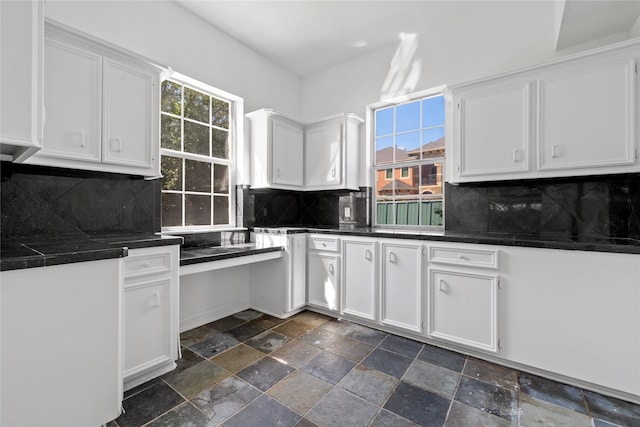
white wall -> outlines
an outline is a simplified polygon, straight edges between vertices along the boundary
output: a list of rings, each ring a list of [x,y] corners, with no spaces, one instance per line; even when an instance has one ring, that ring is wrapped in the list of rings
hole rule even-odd
[[[299,116],[300,104],[300,79],[269,60],[265,57],[210,25],[203,20],[174,3],[166,0],[142,1],[68,1],[48,0],[45,4],[45,16],[115,45],[122,47],[181,73],[223,90],[244,98],[246,112],[261,108],[274,108],[295,116]]]

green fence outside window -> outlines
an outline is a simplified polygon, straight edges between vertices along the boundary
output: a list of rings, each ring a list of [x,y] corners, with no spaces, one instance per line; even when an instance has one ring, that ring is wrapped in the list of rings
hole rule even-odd
[[[377,225],[413,225],[436,226],[442,226],[443,223],[442,218],[443,209],[441,200],[435,201],[427,201],[395,202],[396,214],[394,219],[394,202],[383,202],[377,203]],[[422,218],[420,224],[420,210],[422,210]]]

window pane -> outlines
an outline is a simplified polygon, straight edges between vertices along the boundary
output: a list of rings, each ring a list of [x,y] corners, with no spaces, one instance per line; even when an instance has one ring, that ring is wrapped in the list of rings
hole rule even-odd
[[[191,153],[209,156],[209,133],[210,127],[186,121],[184,121],[184,151]]]
[[[228,151],[228,132],[223,130],[217,129],[212,129],[212,156],[219,158],[228,159],[229,154]]]
[[[210,97],[203,93],[189,88],[185,88],[184,97],[185,97],[184,101],[185,103],[184,108],[185,110],[184,117],[199,121],[205,123],[209,124],[209,107]]]
[[[396,135],[396,146],[397,150],[395,152],[396,157],[394,161],[398,162],[413,161],[420,159],[420,131],[412,132]]]
[[[375,163],[376,165],[388,163],[392,163],[394,160],[393,135],[388,137],[376,138],[376,144]]]
[[[223,224],[229,224],[229,198],[224,196],[214,196],[214,225]]]
[[[441,95],[435,97],[424,99],[422,102],[422,128],[444,125],[445,121],[445,110],[444,97]]]
[[[162,193],[162,215],[161,217],[162,227],[181,226],[182,224],[182,198],[181,194],[166,193]]]
[[[402,132],[420,129],[420,102],[418,101],[396,106],[396,121],[395,132]]]
[[[182,191],[182,159],[168,156],[162,156],[161,161],[161,172],[163,176],[162,183],[162,190],[171,190]]]
[[[211,196],[207,195],[197,195],[185,194],[185,226],[196,225],[211,225]]]
[[[185,191],[210,192],[211,190],[211,163],[185,159]]]
[[[225,101],[216,98],[212,98],[211,124],[225,129],[229,129],[229,103]]]
[[[178,84],[167,80],[162,82],[161,87],[161,111],[177,115],[181,115],[182,86]]]
[[[393,170],[391,169],[386,169],[385,172],[385,179],[392,179],[393,175]]]
[[[394,107],[384,109],[376,110],[375,115],[375,133],[376,137],[385,135],[389,135],[393,133],[393,121]]]
[[[228,167],[225,165],[214,164],[214,193],[229,193],[229,180]]]
[[[441,196],[443,187],[442,174],[442,163],[429,164],[421,165],[420,170],[420,184],[419,188],[420,194],[427,195],[435,194]]]
[[[181,151],[181,119],[176,118],[162,114],[161,117],[161,148],[170,149],[172,150]]]

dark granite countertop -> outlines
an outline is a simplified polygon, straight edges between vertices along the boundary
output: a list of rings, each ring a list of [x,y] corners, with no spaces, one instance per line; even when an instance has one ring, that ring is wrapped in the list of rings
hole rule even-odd
[[[4,271],[88,261],[116,258],[127,256],[128,249],[133,249],[166,245],[179,244],[183,241],[180,237],[168,236],[163,236],[151,233],[129,233],[124,234],[69,235],[57,236],[18,236],[11,238],[3,238],[0,244],[0,271]]]
[[[460,233],[445,231],[424,231],[362,227],[341,227],[289,226],[287,227],[255,227],[253,232],[277,232],[289,234],[303,233],[335,234],[368,237],[392,238],[416,240],[437,241],[528,247],[541,248],[635,254],[640,254],[640,240],[628,238],[609,238],[563,235],[550,233],[546,234],[498,233]]]
[[[182,266],[239,257],[277,251],[282,251],[284,247],[278,246],[262,248],[258,248],[255,243],[243,243],[223,242],[221,246],[202,247],[198,246],[181,248],[180,259],[180,265]]]

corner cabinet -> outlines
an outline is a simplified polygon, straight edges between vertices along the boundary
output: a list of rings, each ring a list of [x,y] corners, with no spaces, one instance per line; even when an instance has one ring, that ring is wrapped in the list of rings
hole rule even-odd
[[[48,22],[45,26],[45,60],[47,69],[44,80],[46,89],[44,97],[45,119],[43,134],[42,149],[27,161],[34,164],[139,175],[150,177],[159,176],[159,69],[135,57]]]
[[[124,261],[124,387],[127,390],[174,369],[178,358],[178,349],[179,335],[178,328],[179,286],[179,246],[172,245],[150,248],[129,250],[129,254]]]
[[[359,130],[363,120],[352,114],[343,114],[304,124],[274,110],[264,109],[246,114],[250,122],[251,170],[251,188],[272,188],[315,191],[333,189],[358,189],[358,152]]]
[[[451,146],[451,183],[484,181],[640,172],[640,164],[638,160],[640,119],[638,113],[640,101],[639,79],[640,43],[636,40],[621,43],[581,53],[528,69],[449,88],[449,115],[453,125],[449,127]]]
[[[0,62],[3,68],[0,77],[0,159],[21,162],[40,149],[42,136],[43,58],[44,23],[43,0],[25,1],[0,1]]]

